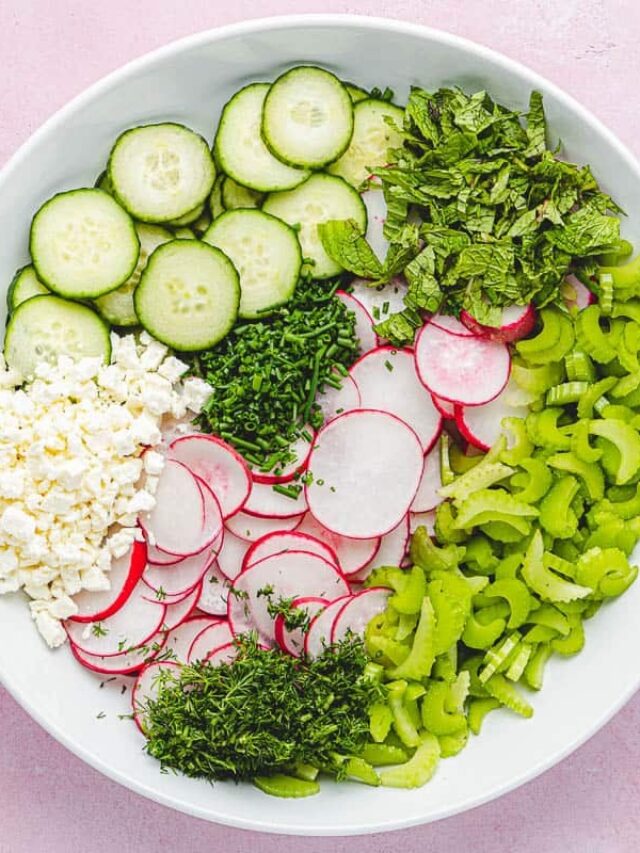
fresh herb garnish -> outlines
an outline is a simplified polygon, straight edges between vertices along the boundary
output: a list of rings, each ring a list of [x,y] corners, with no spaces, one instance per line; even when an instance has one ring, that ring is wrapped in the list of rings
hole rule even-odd
[[[94,637],[102,637],[108,635],[108,630],[99,622],[93,624],[91,628],[91,632]]]

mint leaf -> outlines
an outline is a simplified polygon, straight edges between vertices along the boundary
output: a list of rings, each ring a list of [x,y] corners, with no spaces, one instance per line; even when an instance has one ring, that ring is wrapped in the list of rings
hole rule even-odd
[[[542,94],[537,91],[533,91],[530,96],[529,111],[527,115],[527,125],[526,132],[529,143],[524,153],[525,157],[534,157],[543,154],[546,149],[546,121],[544,111]]]
[[[548,240],[560,249],[569,254],[583,257],[600,254],[614,247],[620,241],[620,223],[617,217],[611,216],[602,211],[603,202],[597,198],[592,200],[566,218],[564,226],[557,226],[547,233]]]
[[[370,279],[380,279],[383,275],[383,266],[369,245],[356,222],[352,220],[332,220],[318,225],[318,231],[325,250],[334,261],[339,264],[346,270],[359,277]]]

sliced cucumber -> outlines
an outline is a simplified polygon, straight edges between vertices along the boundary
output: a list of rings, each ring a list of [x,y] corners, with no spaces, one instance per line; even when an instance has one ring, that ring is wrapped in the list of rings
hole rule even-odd
[[[263,105],[270,87],[268,83],[254,83],[237,92],[223,109],[214,144],[215,156],[223,171],[237,182],[258,192],[285,191],[299,185],[310,175],[308,171],[287,166],[271,154],[261,136],[261,126]]]
[[[211,215],[214,220],[223,213],[224,213],[225,209],[222,199],[222,185],[227,176],[219,174],[215,182],[209,198],[209,208]]]
[[[354,104],[362,100],[369,98],[369,94],[364,89],[349,82],[343,81],[343,85],[349,94],[350,98]]]
[[[222,203],[225,209],[230,210],[238,208],[259,208],[264,200],[264,194],[255,191],[239,184],[230,177],[225,177],[222,183],[222,189],[221,193]]]
[[[35,215],[31,225],[30,250],[36,272],[43,284],[59,295],[74,299],[94,298],[117,288],[127,280],[135,268],[139,254],[139,243],[132,219],[112,197],[100,189],[80,189],[58,194],[44,204]]]
[[[341,158],[327,168],[329,172],[344,178],[353,186],[358,187],[367,179],[374,169],[383,167],[388,161],[388,149],[401,147],[403,140],[401,129],[403,125],[404,110],[385,101],[370,99],[366,99],[354,104],[354,131],[350,145]]]
[[[229,332],[237,318],[240,295],[238,273],[229,259],[219,250],[199,241],[177,240],[159,247],[150,258],[134,294],[135,311],[142,325],[153,337],[179,351],[195,351],[213,346]]]
[[[280,76],[272,86],[265,99],[262,120],[262,134],[269,150],[282,161],[294,166],[318,169],[338,159],[347,149],[353,133],[353,106],[350,96],[338,78],[326,70],[312,66],[299,66]]]
[[[49,294],[50,292],[42,283],[38,278],[33,267],[29,265],[18,270],[11,282],[7,294],[7,306],[9,314],[15,310],[21,303],[34,296]]]
[[[195,210],[207,199],[215,178],[215,166],[208,146],[203,138],[190,129],[174,122],[136,127],[126,131],[119,136],[110,154],[108,170],[116,196],[127,210],[138,220],[146,222],[165,222],[174,221]]]
[[[108,326],[91,308],[53,295],[34,296],[18,306],[9,321],[6,331],[4,353],[7,364],[18,371],[25,378],[32,377],[38,364],[45,362],[55,364],[60,356],[66,355],[76,359],[87,357],[101,358],[106,364],[110,360],[111,348]]]
[[[298,226],[298,235],[304,258],[314,263],[311,272],[314,278],[323,279],[342,273],[342,267],[329,257],[324,248],[318,233],[318,225],[329,220],[353,219],[365,233],[367,225],[367,215],[365,206],[359,194],[341,178],[324,174],[315,174],[302,185],[292,191],[272,194],[267,197],[262,208],[264,212],[272,214],[292,226]]]
[[[174,230],[174,239],[188,239],[193,240],[197,239],[196,235],[192,229],[188,227],[179,227]]]
[[[202,203],[182,216],[170,221],[171,222],[164,223],[170,227],[181,227],[186,225],[190,225],[200,217],[205,209],[205,204]]]
[[[94,183],[95,188],[101,189],[111,195],[113,195],[113,188],[107,169],[100,173],[100,174],[96,180],[95,185]]]
[[[202,235],[208,228],[211,224],[212,218],[209,208],[206,205],[200,216],[191,225],[191,227],[198,237]]]
[[[115,290],[95,300],[95,305],[102,316],[111,324],[126,327],[138,325],[139,321],[134,308],[133,294],[140,280],[143,271],[147,264],[149,257],[156,248],[174,238],[170,231],[164,228],[141,223],[137,223],[135,227],[140,243],[140,252],[137,265],[133,273],[125,283]]]
[[[241,293],[239,315],[244,318],[253,319],[262,316],[288,301],[294,292],[300,273],[302,262],[301,248],[294,230],[279,219],[256,209],[238,209],[228,211],[216,219],[204,235],[203,240],[223,251],[230,259],[239,273]]]

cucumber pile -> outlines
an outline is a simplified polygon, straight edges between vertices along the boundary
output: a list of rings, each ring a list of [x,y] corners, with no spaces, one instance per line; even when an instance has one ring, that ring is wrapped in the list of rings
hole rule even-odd
[[[28,378],[42,359],[54,361],[61,355],[110,358],[109,327],[140,328],[179,352],[201,351],[215,346],[239,320],[261,319],[290,300],[300,276],[321,280],[339,275],[345,270],[325,252],[317,227],[328,220],[353,220],[364,234],[367,228],[367,209],[361,196],[373,171],[386,163],[388,148],[402,145],[403,110],[315,66],[299,66],[284,73],[273,83],[253,83],[239,90],[223,108],[212,147],[195,131],[171,121],[130,128],[118,136],[95,186],[59,193],[44,203],[35,214],[30,231],[31,263],[17,271],[8,293],[9,320],[5,345],[6,361]]]

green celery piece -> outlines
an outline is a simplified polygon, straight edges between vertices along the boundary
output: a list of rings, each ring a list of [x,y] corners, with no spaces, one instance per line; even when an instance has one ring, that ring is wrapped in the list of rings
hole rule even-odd
[[[513,684],[500,674],[495,674],[486,682],[485,686],[489,694],[499,701],[503,705],[518,714],[529,719],[533,714],[533,710],[531,706],[517,690]]]
[[[526,622],[533,603],[533,599],[526,585],[520,580],[514,577],[496,580],[485,589],[483,594],[488,598],[503,598],[509,606],[510,614],[507,626],[510,630],[518,628]],[[521,561],[520,557],[516,556],[518,566]]]
[[[268,776],[258,776],[254,778],[254,782],[255,786],[265,793],[273,796],[285,798],[301,798],[311,796],[320,792],[320,786],[318,782],[305,780],[279,773]]]
[[[426,694],[422,702],[421,710],[422,724],[426,730],[437,736],[451,734],[464,727],[466,722],[464,713],[459,711],[451,713],[447,711],[445,706],[451,687],[445,682],[431,681]]]
[[[428,595],[434,609],[436,622],[433,641],[434,651],[436,657],[445,653],[460,639],[470,609],[468,597],[462,600],[446,591],[446,584],[442,579],[431,580],[428,586]]]
[[[539,518],[541,527],[553,537],[563,539],[571,538],[576,532],[578,525],[578,518],[571,507],[571,503],[578,492],[579,484],[575,477],[568,475],[555,482],[540,503]]]
[[[618,266],[601,266],[600,273],[610,274],[612,277],[614,288],[625,290],[636,290],[640,291],[640,255],[637,255],[635,258],[626,264]]]
[[[428,597],[423,600],[420,611],[420,616],[410,652],[403,662],[390,671],[390,677],[397,679],[412,679],[418,681],[430,674],[435,658],[435,611]]]
[[[485,717],[492,711],[500,708],[500,702],[491,696],[486,698],[475,698],[469,703],[468,718],[468,722],[469,728],[474,735],[479,735]]]
[[[541,532],[537,530],[534,535],[528,548],[523,562],[522,573],[523,578],[533,592],[545,600],[563,602],[583,598],[590,595],[592,591],[590,587],[572,583],[562,579],[552,573],[544,564],[544,546]]]
[[[551,467],[555,469],[576,475],[581,479],[585,487],[590,500],[595,501],[601,500],[604,496],[604,476],[601,468],[596,464],[591,464],[583,461],[571,452],[564,452],[554,454],[547,459],[547,464]]]
[[[605,332],[601,329],[602,310],[598,305],[593,304],[579,312],[576,318],[575,335],[580,348],[585,352],[595,361],[601,364],[609,364],[617,355],[614,336],[611,331]]]
[[[531,689],[540,690],[543,685],[544,668],[553,651],[550,645],[542,644],[537,647],[524,670],[524,681]]]
[[[389,787],[408,788],[421,787],[431,779],[436,770],[440,757],[440,747],[437,737],[426,733],[411,759],[407,763],[379,771],[382,785]]]
[[[567,636],[551,640],[551,648],[557,653],[566,656],[574,655],[581,651],[584,646],[585,640],[585,634],[581,614],[569,614],[568,619],[570,626],[570,631]]]
[[[367,743],[361,753],[361,757],[369,764],[373,766],[382,766],[402,764],[407,761],[408,757],[407,752],[399,747],[383,743]]]
[[[596,547],[588,550],[579,557],[576,572],[576,581],[591,587],[595,596],[600,598],[617,596],[621,594],[635,581],[638,573],[638,567],[630,565],[624,552],[617,548],[602,548]]]
[[[514,473],[514,469],[500,462],[486,463],[486,456],[483,461],[457,478],[450,485],[442,487],[439,491],[441,496],[445,498],[450,498],[459,503],[475,492],[488,487],[507,478]]]
[[[503,633],[506,627],[506,620],[499,617],[484,625],[479,621],[475,613],[471,613],[467,620],[462,637],[463,642],[470,648],[483,650],[489,648]]]
[[[370,721],[369,726],[371,736],[376,743],[381,743],[385,741],[390,731],[393,720],[393,714],[388,704],[383,702],[373,703],[369,710],[369,715]]]
[[[500,520],[509,522],[516,526],[518,521],[538,517],[538,510],[534,507],[519,500],[508,492],[502,489],[482,489],[474,492],[462,502],[456,521],[456,528],[467,529],[479,524],[494,520]]]
[[[465,721],[465,725],[459,730],[446,735],[442,735],[438,739],[441,751],[441,756],[443,759],[457,755],[467,744],[469,731],[468,726]]]
[[[590,434],[598,436],[612,443],[620,453],[620,464],[616,473],[616,484],[624,484],[630,481],[640,470],[640,436],[635,429],[623,421],[615,419],[592,421],[589,428]]]
[[[420,736],[408,710],[404,702],[404,697],[407,687],[407,682],[403,680],[398,680],[387,684],[388,696],[388,703],[393,716],[393,727],[397,735],[405,746],[412,748],[416,747],[420,744],[421,740]]]
[[[546,463],[542,458],[531,457],[527,459],[521,460],[518,464],[528,475],[525,486],[515,495],[518,499],[527,504],[534,504],[540,500],[547,492],[551,486],[553,479]]]

